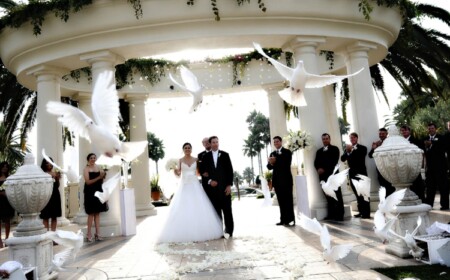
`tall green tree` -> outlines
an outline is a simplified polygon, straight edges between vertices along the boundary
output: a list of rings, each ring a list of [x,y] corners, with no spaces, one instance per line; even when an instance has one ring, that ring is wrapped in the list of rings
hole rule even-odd
[[[251,139],[246,139],[245,141],[244,139],[243,151],[243,155],[246,156],[250,157],[251,163],[251,169],[254,174],[254,169],[253,158],[258,155],[258,152],[256,150],[255,143],[256,142]]]
[[[258,156],[258,160],[259,174],[262,174],[262,161],[261,152],[263,148],[266,148],[266,157],[268,157],[268,151],[267,147],[270,143],[270,130],[269,119],[263,114],[254,110],[249,115],[246,120],[250,134],[247,141],[252,143],[251,145],[254,149]]]
[[[0,0],[0,8],[8,9],[12,9],[10,8],[17,6],[17,3],[13,2],[15,1],[9,0]]]
[[[151,132],[147,132],[148,150],[148,157],[154,161],[155,161],[156,169],[156,173],[159,174],[158,166],[158,162],[159,160],[164,158],[165,154],[164,149],[165,148],[162,140],[155,135],[155,134]]]

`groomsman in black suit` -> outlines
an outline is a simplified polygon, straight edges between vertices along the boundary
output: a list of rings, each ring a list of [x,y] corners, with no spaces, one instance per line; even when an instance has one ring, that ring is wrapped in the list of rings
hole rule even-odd
[[[209,188],[208,187],[207,173],[205,173],[205,168],[203,162],[203,158],[206,153],[210,152],[211,148],[208,137],[205,137],[202,141],[202,145],[204,146],[205,150],[198,154],[197,158],[198,162],[197,165],[198,171],[201,176],[202,181],[202,185],[204,189],[206,194],[207,194],[209,198],[210,196],[208,193]]]
[[[231,187],[233,183],[233,167],[228,153],[222,150],[219,150],[219,140],[217,136],[213,136],[208,139],[211,146],[211,151],[207,153],[203,156],[203,164],[205,173],[201,176],[207,181],[208,187],[207,193],[210,193],[210,199],[216,211],[222,220],[222,213],[225,227],[225,232],[232,236],[234,228],[234,224],[232,212]]]
[[[449,210],[449,185],[447,177],[447,163],[446,156],[447,144],[444,136],[436,133],[436,125],[433,123],[428,123],[428,131],[429,135],[423,141],[425,149],[426,167],[426,203],[433,207],[437,187],[440,193],[440,198],[441,210]]]
[[[321,137],[322,139],[323,147],[317,150],[314,165],[316,169],[319,176],[319,181],[327,181],[328,177],[333,174],[334,169],[338,163],[339,159],[339,151],[338,147],[330,144],[331,136],[327,133],[323,133]],[[328,214],[325,220],[330,220],[343,221],[344,213],[344,206],[341,189],[340,187],[335,193],[338,200],[335,199],[327,195],[323,192],[327,200],[328,204]]]
[[[351,179],[360,180],[355,176],[359,174],[367,176],[367,171],[365,163],[365,158],[367,154],[367,147],[358,143],[358,133],[352,132],[349,137],[351,144],[346,145],[346,149],[341,157],[341,161],[343,162],[347,161],[349,168],[349,178]],[[358,195],[358,194],[351,180],[350,179],[350,184],[353,191],[357,199],[358,207],[359,214],[353,216],[359,218],[360,217],[364,219],[370,219],[370,202],[365,201],[362,195]]]
[[[277,197],[280,210],[280,222],[275,225],[295,226],[295,216],[293,206],[293,179],[291,171],[292,153],[290,150],[282,147],[282,138],[276,135],[273,139],[273,143],[276,150],[271,153],[269,157],[267,166],[268,170],[273,170],[272,181],[272,186],[275,190]]]
[[[422,176],[420,173],[418,176],[412,184],[410,188],[410,190],[414,192],[422,201],[424,204],[425,202],[425,185],[423,181]],[[400,132],[404,138],[410,142],[410,143],[415,145],[423,150],[423,146],[418,139],[417,139],[412,135],[411,134],[411,130],[409,126],[407,125],[402,125],[400,128]],[[422,161],[422,167],[423,165],[423,159]]]
[[[388,132],[386,128],[380,128],[379,131],[379,140],[373,142],[372,145],[371,149],[368,154],[369,158],[373,158],[373,154],[375,149],[382,145],[384,141],[388,136]],[[386,197],[395,192],[395,187],[393,187],[391,183],[384,178],[379,171],[377,167],[376,169],[377,173],[377,178],[380,186],[381,186],[385,187],[386,191]]]

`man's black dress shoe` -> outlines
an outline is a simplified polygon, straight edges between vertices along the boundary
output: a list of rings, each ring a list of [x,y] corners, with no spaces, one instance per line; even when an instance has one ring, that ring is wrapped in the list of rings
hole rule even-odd
[[[281,222],[280,222],[275,224],[278,226],[283,225],[285,224]]]
[[[344,221],[344,218],[342,217],[338,218],[335,218],[334,221]]]
[[[444,208],[446,207],[441,207],[440,210],[449,210],[449,208],[448,207]]]
[[[371,219],[370,215],[368,216],[362,216],[362,219]]]
[[[328,216],[323,219],[324,220],[332,220],[333,218],[329,216]]]
[[[295,221],[290,221],[292,222],[286,223],[285,222],[284,226],[289,226],[287,227],[295,226]]]
[[[363,216],[361,214],[357,214],[352,217],[359,218]]]

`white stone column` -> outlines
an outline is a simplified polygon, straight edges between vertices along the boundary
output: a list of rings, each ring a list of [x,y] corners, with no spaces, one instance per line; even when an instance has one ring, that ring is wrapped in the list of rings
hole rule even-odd
[[[57,116],[50,114],[46,111],[46,104],[50,101],[61,102],[60,83],[60,79],[67,70],[44,65],[32,69],[26,74],[35,76],[37,85],[37,113],[36,117],[37,121],[37,164],[39,167],[43,159],[42,154],[42,149],[45,149],[46,154],[53,159],[55,163],[60,164],[64,166],[62,143],[62,124],[57,120]],[[64,190],[65,184],[64,180],[61,180],[59,190],[61,198],[61,204],[62,216],[58,220],[58,226],[64,226],[70,224],[65,215],[65,195]]]
[[[91,145],[87,139],[78,136],[79,143],[79,147],[78,151],[79,155],[79,174],[81,175],[79,183],[79,202],[80,206],[78,212],[74,218],[74,222],[82,225],[86,225],[87,221],[87,215],[85,211],[84,204],[84,185],[85,183],[83,171],[87,164],[87,155],[93,151]],[[75,95],[72,98],[78,101],[79,109],[83,111],[87,115],[92,119],[91,98],[91,93],[84,92],[80,92]]]
[[[135,191],[136,216],[149,216],[157,214],[157,210],[150,200],[150,180],[149,167],[148,146],[146,146],[145,151],[134,160],[131,165],[132,185]],[[130,141],[147,141],[146,117],[145,110],[145,103],[148,97],[147,95],[137,94],[127,94],[125,99],[129,102],[130,136]]]
[[[346,58],[347,72],[351,74],[363,68],[365,69],[356,76],[349,78],[348,85],[349,83],[350,102],[352,114],[352,124],[356,133],[359,135],[358,142],[366,147],[370,151],[373,140],[378,138],[378,132],[379,126],[370,73],[368,55],[368,51],[377,47],[372,44],[359,41],[346,48],[348,53]],[[366,159],[366,164],[368,175],[372,179],[371,192],[371,211],[375,211],[379,202],[378,193],[377,176],[375,162],[367,156]]]
[[[103,236],[117,236],[121,235],[121,215],[119,191],[120,187],[117,187],[111,195],[108,201],[109,211],[100,213],[100,234]],[[124,61],[124,59],[117,55],[107,50],[100,51],[86,54],[80,56],[80,59],[86,61],[91,65],[92,73],[92,86],[94,85],[100,73],[107,72],[111,72],[115,77],[115,65]],[[120,167],[114,166],[108,170],[108,174],[106,180],[117,172],[120,172]],[[101,143],[91,143],[91,149],[96,147],[94,145],[101,145]],[[102,156],[97,153],[97,157]],[[118,184],[120,185],[120,180]]]
[[[279,96],[278,92],[285,87],[284,83],[276,83],[274,84],[268,84],[262,85],[263,89],[267,92],[269,105],[269,116],[270,134],[271,138],[278,136],[282,137],[287,135],[287,129],[286,116],[283,99]]]
[[[343,153],[342,142],[340,131],[336,106],[336,102],[335,97],[333,86],[330,85],[323,88],[325,94],[324,97],[326,104],[325,111],[329,112],[328,117],[328,132],[331,137],[331,144],[337,146],[339,149],[340,157]],[[356,200],[356,198],[352,191],[350,187],[346,183],[341,186],[341,190],[345,207],[345,214],[349,216],[351,215],[349,207],[347,210],[347,206],[351,202]],[[340,170],[343,170],[344,168],[339,159],[338,163],[341,164]]]
[[[311,150],[303,152],[304,168],[307,179],[307,185],[309,198],[309,204],[311,211],[311,216],[318,219],[322,219],[327,216],[327,202],[322,192],[317,173],[314,166],[314,162],[316,150],[322,146],[321,139],[322,133],[331,131],[328,125],[329,121],[330,112],[326,109],[328,105],[325,98],[325,93],[322,87],[315,89],[305,89],[305,98],[308,106],[299,107],[299,116],[301,129],[306,131],[312,135],[314,146]],[[321,43],[325,43],[325,38],[312,36],[310,37],[298,37],[290,42],[288,47],[293,50],[296,62],[302,60],[308,73],[318,74],[317,59],[317,46]]]

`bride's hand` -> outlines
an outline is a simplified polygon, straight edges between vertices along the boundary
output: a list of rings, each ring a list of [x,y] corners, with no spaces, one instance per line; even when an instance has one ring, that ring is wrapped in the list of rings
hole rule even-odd
[[[180,176],[181,173],[180,170],[176,169],[174,169],[174,173],[176,176]]]

